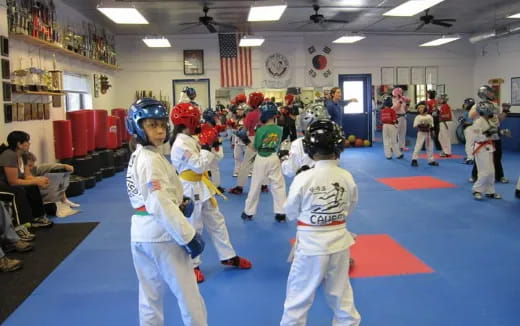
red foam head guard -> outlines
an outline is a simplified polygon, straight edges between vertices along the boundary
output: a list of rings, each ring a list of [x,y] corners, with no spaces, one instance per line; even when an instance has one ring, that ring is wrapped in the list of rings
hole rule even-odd
[[[244,103],[247,102],[247,98],[245,94],[241,93],[242,94],[238,94],[235,98],[236,104]]]
[[[255,109],[259,107],[262,103],[264,99],[264,95],[260,92],[254,92],[250,94],[249,95],[249,102],[248,104]]]
[[[194,133],[196,128],[200,125],[201,114],[200,109],[196,106],[190,103],[179,103],[172,109],[170,118],[175,127],[176,126],[183,125],[189,129],[191,133]]]

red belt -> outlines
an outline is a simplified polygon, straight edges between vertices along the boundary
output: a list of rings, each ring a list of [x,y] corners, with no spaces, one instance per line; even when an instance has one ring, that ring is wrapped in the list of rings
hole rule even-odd
[[[309,224],[299,221],[297,223],[298,226],[310,226],[314,227],[323,226],[331,226],[345,224],[345,221],[333,221],[332,223],[320,225],[313,225]]]
[[[477,142],[477,144],[479,144],[476,149],[472,152],[472,155],[474,155],[480,151],[481,149],[487,145],[493,145],[493,144],[492,140],[487,140],[489,141],[481,142]]]

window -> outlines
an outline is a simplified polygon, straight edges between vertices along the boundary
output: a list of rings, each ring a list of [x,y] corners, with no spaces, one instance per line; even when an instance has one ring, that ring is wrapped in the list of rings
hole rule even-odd
[[[66,95],[66,111],[68,112],[75,111],[83,109],[92,109],[92,101],[91,90],[89,84],[89,77],[84,75],[80,75],[72,73],[64,73],[64,88]]]
[[[344,100],[353,98],[357,99],[357,102],[352,102],[345,106],[344,107],[344,114],[358,114],[364,112],[364,81],[344,81],[342,87],[342,95]]]

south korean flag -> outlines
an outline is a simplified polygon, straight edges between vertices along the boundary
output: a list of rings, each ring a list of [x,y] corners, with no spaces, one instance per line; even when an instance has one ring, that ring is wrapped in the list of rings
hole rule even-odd
[[[319,87],[333,86],[334,82],[333,76],[332,58],[331,54],[332,50],[331,46],[315,44],[307,47],[306,52],[307,52],[306,77],[307,80],[312,86]]]

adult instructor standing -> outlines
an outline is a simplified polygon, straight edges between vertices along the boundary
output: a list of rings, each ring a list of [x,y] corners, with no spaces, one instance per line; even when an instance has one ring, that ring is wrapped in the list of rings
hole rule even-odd
[[[343,127],[342,121],[344,112],[343,111],[343,107],[347,105],[352,102],[357,102],[357,98],[353,98],[346,100],[342,100],[342,93],[340,87],[333,87],[330,92],[330,99],[326,103],[326,108],[330,116],[332,121],[336,122],[342,129]]]

